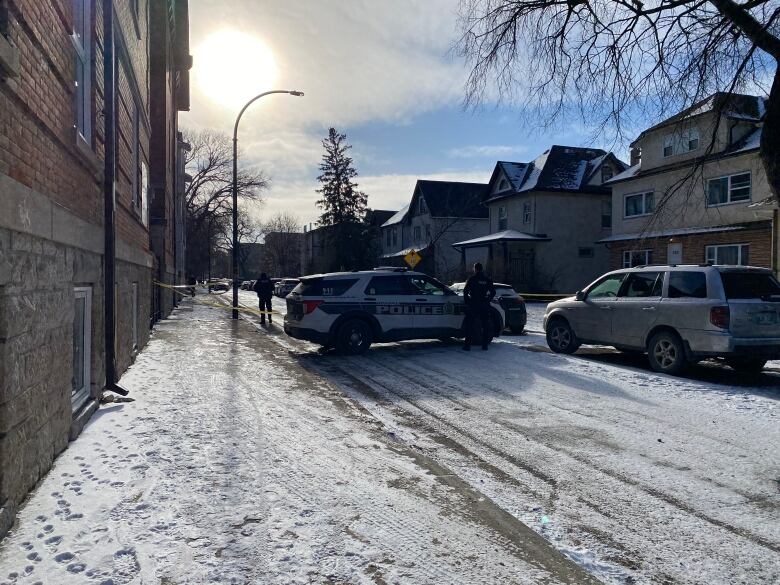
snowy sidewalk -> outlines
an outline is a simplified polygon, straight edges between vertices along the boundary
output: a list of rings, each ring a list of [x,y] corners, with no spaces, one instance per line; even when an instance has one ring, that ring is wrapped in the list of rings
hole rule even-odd
[[[82,584],[309,583],[480,583],[590,583],[597,582],[509,514],[413,448],[396,441],[368,412],[305,368],[245,321],[230,322],[227,312],[186,305],[158,327],[150,343],[121,381],[136,402],[102,406],[80,438],[63,453],[23,509],[11,534],[0,545],[0,583]]]

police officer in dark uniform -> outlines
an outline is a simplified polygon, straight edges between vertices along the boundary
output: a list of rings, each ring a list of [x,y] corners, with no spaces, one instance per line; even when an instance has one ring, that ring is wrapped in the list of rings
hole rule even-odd
[[[474,274],[467,280],[464,290],[464,298],[466,306],[466,337],[463,349],[469,351],[472,344],[475,340],[475,334],[478,326],[481,332],[481,345],[483,350],[487,350],[491,334],[490,303],[495,296],[496,291],[492,280],[484,274],[482,264],[478,262],[474,264]]]
[[[259,307],[261,311],[268,311],[268,319],[269,325],[272,321],[271,314],[272,309],[273,283],[267,275],[266,273],[261,273],[260,278],[258,278],[254,285],[253,290],[257,293],[259,300]],[[261,313],[261,325],[265,324],[266,313]]]

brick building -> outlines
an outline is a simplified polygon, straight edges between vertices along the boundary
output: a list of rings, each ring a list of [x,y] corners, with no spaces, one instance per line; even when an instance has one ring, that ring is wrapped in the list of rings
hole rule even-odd
[[[764,98],[749,95],[717,93],[668,119],[642,132],[632,145],[632,166],[611,179],[613,213],[612,234],[601,240],[609,249],[612,269],[642,264],[698,264],[702,263],[754,265],[780,271],[780,219],[759,154],[759,148],[765,110]]]
[[[187,0],[0,0],[0,536],[10,527],[20,502],[96,409],[98,396],[129,366],[138,350],[147,342],[152,321],[169,313],[173,303],[172,293],[157,294],[153,282],[156,277],[171,282],[184,279],[176,263],[183,249],[180,209],[177,199],[183,175],[175,161],[178,151],[177,110],[188,107]]]

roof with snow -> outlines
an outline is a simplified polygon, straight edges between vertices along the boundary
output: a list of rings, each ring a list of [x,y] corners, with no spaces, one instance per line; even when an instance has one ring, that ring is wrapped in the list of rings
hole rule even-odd
[[[366,214],[366,223],[372,226],[382,226],[396,214],[396,211],[389,210],[369,209]]]
[[[409,210],[409,204],[407,204],[393,215],[386,221],[381,225],[384,227],[393,225],[401,223],[404,219]]]
[[[621,172],[627,166],[612,154],[601,149],[554,145],[530,163],[518,163],[499,161],[496,166],[491,183],[495,178],[498,171],[502,171],[511,184],[513,191],[494,194],[490,199],[497,199],[532,190],[557,191],[589,191],[600,190],[600,188],[587,184],[593,174],[607,158],[611,159]]]
[[[760,121],[764,117],[766,110],[766,98],[758,96],[723,92],[717,92],[674,115],[643,131],[637,139],[638,140],[647,133],[706,113],[719,112],[728,117],[751,121]]]
[[[533,242],[550,241],[550,238],[543,235],[530,234],[509,229],[484,236],[452,244],[453,247],[460,248],[464,248],[480,246],[503,241],[529,241]]]

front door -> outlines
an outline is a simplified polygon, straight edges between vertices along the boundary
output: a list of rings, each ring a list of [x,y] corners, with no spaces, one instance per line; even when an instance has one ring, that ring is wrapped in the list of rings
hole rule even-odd
[[[678,242],[673,243],[669,243],[667,251],[667,263],[671,265],[677,265],[682,264],[682,243]]]
[[[87,287],[74,288],[73,354],[73,366],[71,404],[74,412],[80,408],[88,398],[90,394],[91,346],[91,317],[92,289]]]

